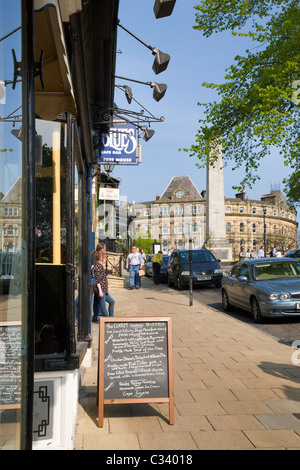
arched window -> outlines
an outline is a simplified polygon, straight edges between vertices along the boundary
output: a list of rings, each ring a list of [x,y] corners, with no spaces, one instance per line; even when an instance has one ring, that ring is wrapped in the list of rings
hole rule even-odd
[[[177,245],[178,249],[183,249],[184,246],[183,241],[184,240],[178,240]]]

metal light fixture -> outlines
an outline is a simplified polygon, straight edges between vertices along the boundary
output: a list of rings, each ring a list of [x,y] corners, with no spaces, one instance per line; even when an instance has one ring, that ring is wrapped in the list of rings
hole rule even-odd
[[[143,138],[146,142],[154,135],[155,131],[151,129],[149,129],[145,127],[141,127],[141,130],[144,132],[143,137]]]
[[[158,19],[163,17],[170,16],[172,13],[176,0],[155,0],[154,8],[153,8],[155,16]]]
[[[104,164],[104,168],[106,173],[108,174],[112,173],[113,170],[115,166],[115,164]]]
[[[158,102],[164,96],[167,89],[167,85],[165,84],[159,84],[155,82],[144,82],[137,80],[127,78],[115,75],[115,79],[116,78],[146,85],[150,86],[153,90],[153,98]],[[132,98],[132,93],[131,96]]]
[[[153,63],[153,67],[152,67],[155,74],[158,74],[164,71],[167,67],[170,60],[170,55],[167,54],[162,52],[156,48],[153,47],[147,44],[135,35],[122,25],[120,23],[118,19],[117,23],[119,27],[120,27],[145,46],[152,51],[152,54],[155,55],[155,59]]]

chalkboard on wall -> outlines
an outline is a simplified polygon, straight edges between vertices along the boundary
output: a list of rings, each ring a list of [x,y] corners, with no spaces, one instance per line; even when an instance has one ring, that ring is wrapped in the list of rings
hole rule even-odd
[[[21,404],[21,368],[22,346],[21,322],[17,321],[13,321],[11,322],[0,322],[0,402],[0,409],[13,409],[20,408]]]
[[[98,395],[99,417],[98,426],[103,428],[103,420],[104,404],[137,403],[169,403],[170,424],[174,424],[174,401],[171,317],[101,317],[100,322],[99,351],[99,372]]]

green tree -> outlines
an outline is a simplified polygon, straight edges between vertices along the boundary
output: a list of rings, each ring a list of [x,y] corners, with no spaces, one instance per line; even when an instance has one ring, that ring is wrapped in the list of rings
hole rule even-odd
[[[194,7],[197,11],[195,28],[201,31],[205,37],[227,30],[231,31],[233,35],[248,37],[254,41],[253,49],[247,50],[245,56],[237,56],[233,65],[226,69],[225,82],[221,84],[203,83],[205,87],[216,90],[220,96],[220,101],[198,104],[204,107],[204,119],[199,120],[200,128],[196,134],[195,143],[190,148],[184,150],[199,158],[198,167],[203,168],[208,164],[214,164],[214,155],[210,152],[213,142],[222,142],[224,165],[232,160],[234,169],[241,167],[245,169],[244,178],[236,189],[241,189],[246,186],[251,187],[259,177],[257,173],[261,160],[273,151],[276,146],[279,150],[285,165],[291,168],[291,176],[285,180],[287,197],[291,203],[299,203],[300,187],[300,158],[299,119],[300,87],[300,13],[299,0],[202,0],[200,4]]]

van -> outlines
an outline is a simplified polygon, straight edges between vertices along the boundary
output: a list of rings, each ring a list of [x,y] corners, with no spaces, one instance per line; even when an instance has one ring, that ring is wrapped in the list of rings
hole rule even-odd
[[[193,286],[214,284],[216,288],[220,288],[223,275],[219,262],[209,250],[205,249],[194,249],[190,250],[174,250],[170,256],[167,269],[168,277],[168,285],[171,286],[176,285],[179,290],[189,285],[189,278],[190,274],[189,265],[189,253],[191,250],[192,258],[192,276]]]

